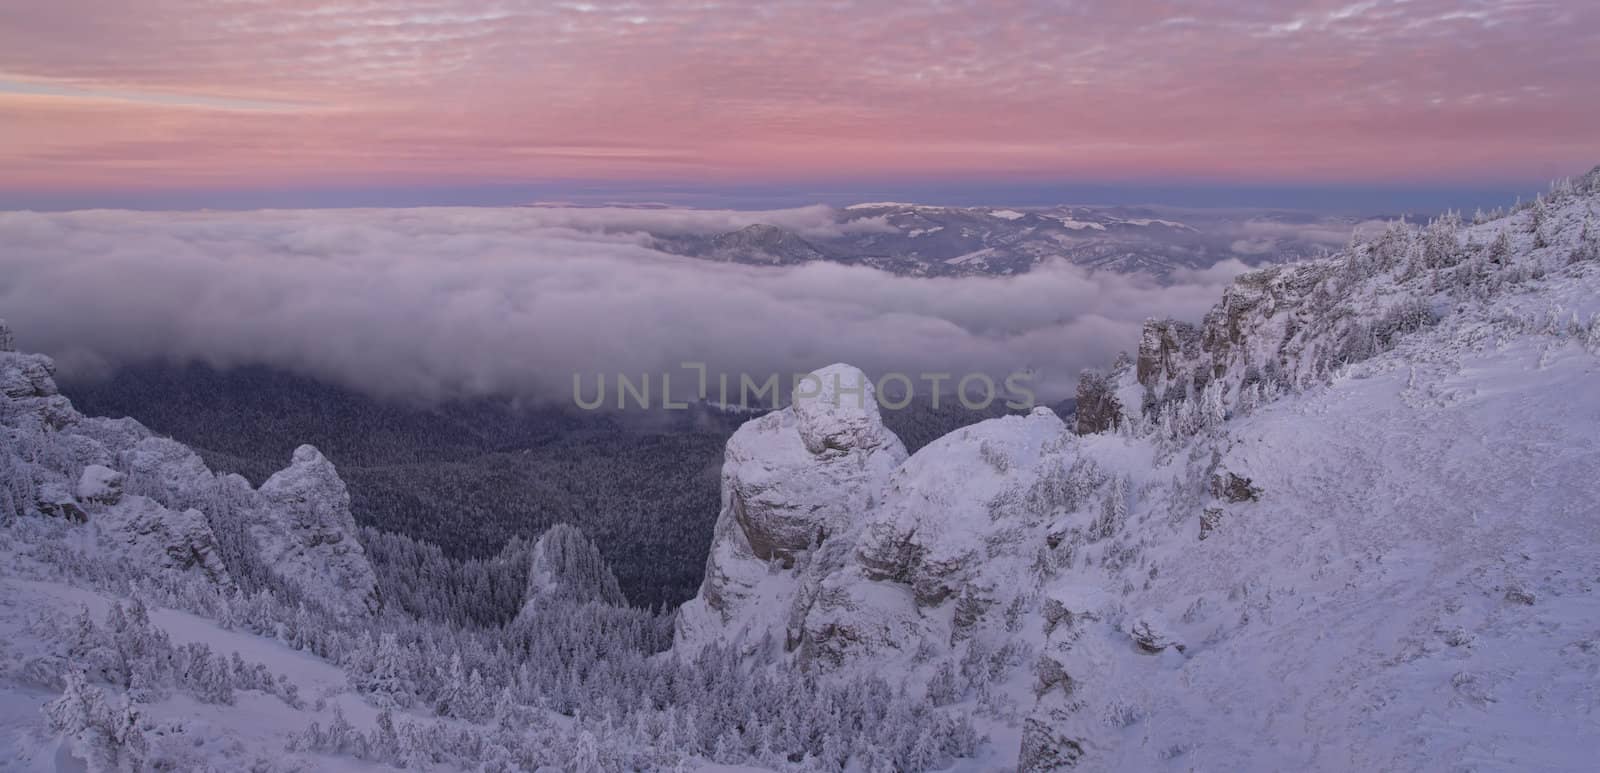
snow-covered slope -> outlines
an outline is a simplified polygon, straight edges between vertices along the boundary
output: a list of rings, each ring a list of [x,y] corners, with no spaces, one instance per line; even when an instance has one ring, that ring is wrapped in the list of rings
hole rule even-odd
[[[0,583],[6,601],[0,621],[8,667],[0,677],[0,769],[22,771],[131,770],[362,770],[370,766],[287,751],[287,746],[311,721],[372,723],[378,713],[349,687],[347,675],[338,667],[272,639],[232,630],[211,619],[171,609],[154,609],[63,583],[6,577]],[[151,673],[163,672],[168,684],[137,684]],[[94,685],[78,675],[89,671]]]
[[[1468,227],[1450,216],[1422,229],[1399,226],[1337,258],[1266,269],[1240,278],[1199,326],[1152,320],[1135,356],[1084,380],[1097,409],[1074,432],[1046,412],[988,421],[936,441],[894,468],[831,489],[781,443],[730,442],[723,511],[705,588],[680,623],[680,643],[778,641],[800,662],[842,679],[865,673],[899,673],[933,705],[969,703],[990,722],[991,738],[1021,770],[1582,769],[1599,738],[1600,488],[1600,388],[1600,169],[1509,215]],[[767,488],[765,531],[808,530],[817,502],[845,502],[848,509],[812,548],[775,557],[756,554],[735,528],[748,470],[770,470],[806,484],[795,492]],[[730,563],[757,603],[727,605]],[[739,435],[781,436],[783,415],[749,424]],[[724,611],[716,625],[699,625],[706,607]]]

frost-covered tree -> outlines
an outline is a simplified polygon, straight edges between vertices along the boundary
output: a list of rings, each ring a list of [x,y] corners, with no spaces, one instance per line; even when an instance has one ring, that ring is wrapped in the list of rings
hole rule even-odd
[[[600,757],[599,744],[594,734],[587,730],[579,733],[569,769],[574,773],[603,773]]]
[[[1502,266],[1509,262],[1513,252],[1513,247],[1508,232],[1501,230],[1491,245],[1488,254],[1488,260],[1492,265]]]
[[[956,672],[952,663],[946,662],[941,664],[929,681],[926,691],[928,703],[934,706],[944,706],[955,702],[961,698],[961,686],[958,682]]]
[[[125,698],[113,703],[98,689],[90,687],[82,674],[73,670],[64,675],[66,686],[62,695],[44,708],[51,731],[72,739],[75,752],[83,758],[92,772],[104,771],[141,770],[149,745],[139,726],[139,714]]]
[[[1422,234],[1422,266],[1428,269],[1438,269],[1454,265],[1460,258],[1459,234],[1462,224],[1459,214],[1452,211],[1432,221]]]
[[[383,633],[375,650],[365,664],[364,673],[358,676],[360,688],[370,693],[382,704],[406,709],[414,702],[417,690],[412,676],[415,672],[412,665],[416,661],[409,656],[407,648],[399,643],[397,635],[393,633]]]
[[[1593,215],[1588,215],[1585,219],[1577,243],[1574,247],[1569,263],[1576,263],[1590,261],[1600,261],[1600,230],[1595,225]]]

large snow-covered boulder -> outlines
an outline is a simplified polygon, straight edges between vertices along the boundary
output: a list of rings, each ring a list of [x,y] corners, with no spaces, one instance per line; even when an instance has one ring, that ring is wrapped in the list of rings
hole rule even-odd
[[[109,505],[117,504],[121,500],[126,479],[126,475],[116,470],[97,464],[91,464],[85,468],[77,487],[76,499],[84,502]]]
[[[782,642],[795,600],[800,596],[800,575],[811,550],[846,530],[874,505],[883,483],[906,456],[904,445],[882,422],[873,386],[863,371],[837,363],[814,372],[799,384],[791,406],[745,423],[727,443],[722,474],[722,502],[701,592],[679,610],[677,642],[688,651],[713,640],[728,643],[769,635]]]
[[[355,539],[356,525],[350,509],[349,492],[330,461],[311,445],[302,445],[295,450],[289,467],[271,476],[259,490],[256,506],[245,511],[249,532],[265,564],[321,605],[339,614],[375,615],[380,608],[376,577],[361,544]]]

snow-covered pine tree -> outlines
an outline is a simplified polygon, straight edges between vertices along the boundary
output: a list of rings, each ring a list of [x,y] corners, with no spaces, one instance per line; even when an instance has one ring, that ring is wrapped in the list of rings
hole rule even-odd
[[[573,773],[603,773],[600,757],[599,743],[594,734],[586,729],[578,734],[569,770]]]
[[[926,693],[929,704],[935,706],[944,706],[956,702],[961,696],[961,692],[954,666],[948,661],[940,665],[928,682]]]
[[[1508,232],[1501,230],[1491,245],[1488,254],[1488,262],[1496,266],[1503,266],[1508,262],[1512,254],[1513,249]]]
[[[384,705],[408,709],[414,702],[417,691],[413,676],[414,672],[410,667],[412,659],[408,658],[406,649],[400,644],[396,635],[392,633],[382,633],[371,661],[371,670],[366,676],[363,688],[368,691]]]
[[[45,706],[44,711],[53,732],[66,735],[75,735],[89,726],[104,700],[103,695],[97,690],[89,686],[83,673],[75,669],[69,669],[63,675],[65,686],[62,695]]]
[[[72,739],[75,751],[87,761],[91,771],[141,770],[149,744],[139,727],[139,714],[125,697],[111,704],[101,691],[89,686],[81,671],[70,670],[64,676],[66,686],[62,695],[45,706],[44,710],[51,731]]]
[[[1577,243],[1574,247],[1569,263],[1578,263],[1588,261],[1600,261],[1600,231],[1596,227],[1593,215],[1586,215]]]

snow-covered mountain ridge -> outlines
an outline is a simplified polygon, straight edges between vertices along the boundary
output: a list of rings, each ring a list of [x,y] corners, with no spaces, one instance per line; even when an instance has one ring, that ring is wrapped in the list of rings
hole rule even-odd
[[[702,595],[680,615],[677,648],[688,653],[712,643],[775,650],[830,674],[899,673],[932,704],[974,704],[998,745],[1011,732],[1019,770],[1287,769],[1582,769],[1597,731],[1600,582],[1600,486],[1597,482],[1600,362],[1600,168],[1505,217],[1469,227],[1449,215],[1423,228],[1398,225],[1334,258],[1270,268],[1241,277],[1200,325],[1151,320],[1137,350],[1106,373],[1085,373],[1076,429],[1045,413],[987,421],[939,440],[890,468],[845,445],[842,458],[799,454],[800,416],[827,410],[802,404],[746,426],[728,447],[722,513]],[[762,539],[792,523],[819,537],[809,550],[775,559],[759,549]],[[763,523],[752,531],[747,491],[762,490]],[[819,531],[809,524],[843,502],[849,512]],[[859,382],[860,372],[838,364],[822,371]],[[765,437],[766,455],[751,453],[753,432]]]
[[[301,446],[290,464],[256,491],[239,475],[214,475],[190,448],[155,435],[133,420],[81,416],[55,387],[53,362],[42,356],[0,350],[0,429],[6,441],[0,453],[0,518],[9,523],[17,519],[46,516],[85,524],[85,539],[104,548],[103,559],[159,568],[166,573],[198,572],[224,589],[233,585],[221,553],[252,556],[254,565],[302,593],[305,599],[339,614],[372,615],[380,609],[373,574],[355,537],[348,495],[331,464],[311,446]]]
[[[859,203],[830,211],[837,228],[807,237],[773,224],[757,224],[716,234],[654,234],[652,243],[668,252],[719,261],[763,265],[792,265],[816,261],[834,261],[909,276],[1017,276],[1058,259],[1091,270],[1168,276],[1186,269],[1202,269],[1230,259],[1285,261],[1324,254],[1365,222],[1365,218],[1267,210],[1174,210],[1158,207],[1062,206],[1021,208],[944,206],[892,202]]]

